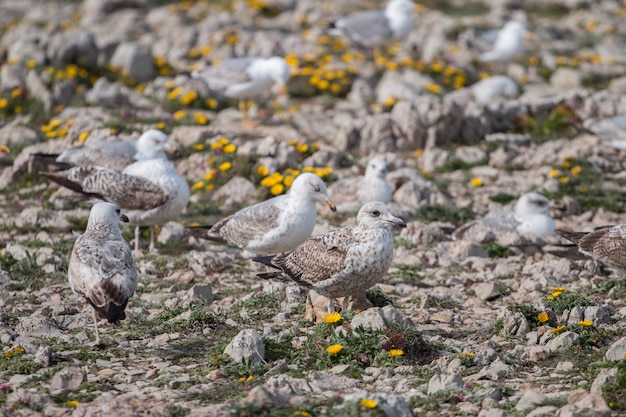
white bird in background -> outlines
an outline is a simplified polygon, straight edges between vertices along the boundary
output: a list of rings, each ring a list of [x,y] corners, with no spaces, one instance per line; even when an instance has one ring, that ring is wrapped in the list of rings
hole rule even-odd
[[[121,173],[100,166],[91,166],[73,167],[66,171],[41,174],[62,185],[75,191],[114,203],[123,209],[127,215],[131,225],[135,225],[135,249],[139,251],[140,245],[139,238],[140,226],[150,226],[150,240],[149,251],[155,252],[155,226],[178,218],[186,207],[190,192],[187,182],[176,170],[171,162],[161,159],[151,159],[136,162],[125,168]]]
[[[622,115],[615,116],[601,119],[588,119],[583,122],[583,127],[590,131],[601,139],[602,139],[604,143],[614,148],[622,150],[626,150],[626,116]]]
[[[390,0],[385,9],[365,11],[350,14],[338,20],[331,25],[330,33],[337,35],[344,35],[357,44],[368,48],[380,46],[403,38],[408,35],[414,26],[414,22],[413,11],[416,5],[410,0]]]
[[[389,203],[392,198],[392,190],[386,179],[387,169],[387,165],[385,160],[381,158],[372,158],[368,163],[366,168],[365,175],[351,178],[342,179],[330,185],[328,189],[329,195],[332,201],[336,204],[338,212],[350,212],[358,210],[364,204],[371,201],[379,201],[385,203]]]
[[[76,239],[70,258],[68,270],[68,279],[73,292],[84,297],[93,309],[93,316],[96,339],[95,346],[103,346],[99,333],[97,316],[111,323],[117,324],[126,317],[125,311],[129,298],[134,294],[138,281],[138,273],[133,260],[131,247],[123,238],[119,231],[118,225],[120,220],[128,223],[128,217],[120,213],[120,209],[116,205],[105,202],[99,202],[92,207],[85,232]]]
[[[497,98],[515,98],[519,95],[519,90],[516,82],[510,77],[503,75],[496,75],[482,80],[469,87],[473,94],[475,101],[482,103],[488,103]]]
[[[273,89],[277,89],[277,94],[285,94],[287,83],[291,75],[290,67],[283,58],[275,56],[270,58],[244,57],[227,59],[216,65],[192,72],[191,77],[204,81],[211,90],[220,92],[227,97],[239,99],[239,108],[242,114],[242,121],[245,126],[250,126],[251,122],[248,116],[248,105],[246,100],[257,97]]]
[[[406,224],[403,220],[393,215],[383,202],[368,202],[358,212],[356,225],[333,230],[325,234],[310,238],[292,251],[279,255],[253,258],[253,260],[282,271],[256,274],[262,278],[275,278],[292,281],[301,286],[315,291],[328,298],[328,313],[334,311],[332,299],[344,297],[343,310],[347,309],[349,296],[360,295],[381,280],[392,263],[393,255],[393,238],[391,230],[395,228],[405,228]]]
[[[524,52],[525,48],[524,41],[527,31],[524,25],[517,21],[510,21],[505,24],[503,28],[497,32],[497,36],[494,44],[491,50],[480,55],[480,61],[485,62],[507,62],[515,60],[517,56]]]
[[[214,241],[228,243],[258,255],[268,255],[288,251],[293,249],[310,237],[316,222],[317,213],[316,202],[322,202],[335,211],[335,204],[328,198],[327,189],[322,179],[311,173],[303,173],[296,178],[287,194],[277,196],[245,208],[221,220],[211,227],[207,234],[201,237]]]
[[[60,165],[69,167],[74,166],[99,165],[120,172],[129,165],[137,161],[151,159],[167,159],[167,154],[175,150],[167,135],[158,129],[148,129],[136,140],[104,139],[86,143],[86,144],[67,148],[56,156],[55,162]],[[34,156],[49,156],[42,154],[37,154]]]

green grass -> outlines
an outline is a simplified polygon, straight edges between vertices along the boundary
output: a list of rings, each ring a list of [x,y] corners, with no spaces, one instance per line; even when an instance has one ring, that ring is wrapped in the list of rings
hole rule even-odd
[[[422,221],[428,223],[435,221],[445,222],[449,222],[457,226],[467,223],[475,218],[475,214],[470,210],[466,208],[452,207],[437,205],[425,205],[418,210],[417,214],[417,218]]]

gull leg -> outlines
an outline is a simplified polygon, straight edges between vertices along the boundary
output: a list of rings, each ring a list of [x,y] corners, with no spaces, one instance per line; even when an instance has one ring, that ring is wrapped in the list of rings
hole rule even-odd
[[[328,299],[327,310],[329,314],[334,312],[335,311],[334,308],[333,299],[329,297]]]
[[[257,127],[259,124],[251,119],[249,116],[249,109],[251,106],[252,102],[248,100],[240,100],[239,105],[240,112],[242,113],[242,124],[245,129]]]
[[[135,250],[138,251],[140,250],[140,226],[136,226],[135,231]]]
[[[151,226],[150,227],[150,237],[149,252],[152,253],[156,253],[158,252],[155,246],[155,226],[153,225]]]
[[[350,296],[346,296],[343,298],[342,307],[342,313],[346,312],[348,309],[348,307]]]
[[[105,345],[104,344],[100,337],[98,327],[98,322],[96,312],[96,310],[92,308],[92,313],[96,338],[95,343],[94,341],[93,346],[97,347],[101,347]]]

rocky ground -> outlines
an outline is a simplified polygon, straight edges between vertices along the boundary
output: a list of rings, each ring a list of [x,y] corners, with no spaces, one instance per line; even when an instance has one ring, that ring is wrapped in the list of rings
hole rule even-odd
[[[347,12],[383,6],[375,1],[350,2],[278,0],[165,2],[148,0],[16,1],[0,1],[2,68],[0,75],[0,143],[10,150],[0,156],[0,244],[0,405],[4,415],[88,416],[121,415],[199,416],[541,416],[614,416],[626,414],[626,302],[622,275],[592,261],[563,258],[553,253],[566,251],[557,238],[547,242],[511,234],[478,233],[458,241],[450,236],[455,227],[509,205],[524,192],[537,191],[551,198],[557,226],[579,230],[626,221],[623,182],[624,151],[607,145],[605,133],[594,129],[594,121],[626,113],[625,4],[621,1],[566,1],[422,2],[416,26],[406,40],[377,58],[323,32],[328,23]],[[242,206],[283,191],[297,171],[312,170],[327,181],[358,174],[374,154],[386,157],[395,191],[392,211],[406,220],[409,227],[396,236],[394,263],[385,280],[367,294],[374,307],[325,317],[305,301],[305,292],[291,286],[255,278],[259,269],[239,250],[187,237],[183,225],[212,222]],[[141,279],[123,325],[103,328],[107,349],[89,347],[94,338],[90,310],[67,286],[67,266],[75,231],[84,230],[90,203],[51,185],[37,171],[55,168],[32,154],[57,152],[70,145],[116,134],[133,138],[149,126],[165,130],[179,146],[178,171],[188,179],[193,195],[183,218],[160,228],[159,254],[135,253]],[[246,55],[285,55],[293,70],[288,100],[260,99],[252,112],[260,126],[243,129],[236,106],[187,75],[195,64]],[[534,34],[526,54],[514,63],[488,66],[477,62],[476,37],[512,18],[523,21]],[[518,82],[523,93],[517,98],[476,104],[465,88],[483,77],[505,72]],[[337,215],[322,212],[315,233],[353,222],[353,214]]]

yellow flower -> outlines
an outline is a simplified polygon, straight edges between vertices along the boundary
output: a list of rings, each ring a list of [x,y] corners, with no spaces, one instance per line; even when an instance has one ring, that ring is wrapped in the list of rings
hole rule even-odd
[[[5,356],[8,357],[12,357],[14,353],[12,350],[8,350],[10,351],[5,352]]]
[[[203,181],[199,181],[192,185],[192,190],[196,190],[200,189],[204,187],[204,183]]]
[[[197,98],[197,93],[193,90],[189,90],[183,97],[182,96],[180,100],[182,104],[187,105],[189,104]]]
[[[269,172],[267,168],[267,167],[264,166],[262,165],[257,168],[257,173],[262,176],[265,177],[267,176]]]
[[[432,93],[437,94],[441,93],[441,88],[439,85],[432,83],[428,84],[425,87],[426,90]]]
[[[374,399],[373,399],[364,398],[360,400],[360,405],[367,409],[372,409],[376,408],[378,404],[377,403]]]
[[[179,120],[183,119],[187,116],[187,112],[183,110],[179,110],[174,113],[173,114],[174,119]]]
[[[404,353],[405,352],[401,349],[392,349],[388,351],[389,355],[393,357],[402,356]]]
[[[569,168],[571,165],[570,161],[568,160],[570,159],[565,159],[562,165],[565,168]]]
[[[567,290],[563,287],[552,287],[552,291],[557,291],[562,292]]]
[[[205,115],[201,114],[203,113],[195,112],[193,116],[194,116],[195,121],[200,125],[204,125],[208,123],[208,119]]]
[[[396,62],[390,61],[386,63],[386,69],[391,70],[396,70],[398,68],[398,64]]]
[[[284,180],[284,176],[280,173],[278,172],[274,172],[271,177],[277,182],[275,183],[280,183]]]
[[[296,150],[300,153],[305,153],[309,151],[309,146],[306,144],[299,144],[296,146]]]
[[[22,112],[22,106],[18,105],[17,104],[14,108],[14,112],[17,114],[21,114]]]
[[[321,90],[326,90],[329,86],[329,81],[325,80],[319,80],[318,84],[317,82],[317,87]]]
[[[559,182],[564,184],[569,182],[569,177],[565,176],[560,178],[559,177]]]
[[[279,195],[283,193],[285,188],[283,184],[277,183],[271,187],[270,191],[272,194],[273,195]]]
[[[579,321],[578,324],[585,327],[588,327],[593,325],[593,322],[590,320],[581,320],[583,321]]]
[[[443,64],[438,62],[434,62],[436,63],[431,64],[431,70],[435,72],[441,72],[443,69]]]
[[[67,400],[66,403],[69,406],[73,408],[76,408],[78,406],[79,402],[75,400]]]
[[[253,380],[253,376],[251,375],[250,374],[247,378],[248,381]]]
[[[387,107],[391,107],[396,104],[397,100],[393,95],[391,96],[390,96],[385,100],[384,105]]]
[[[550,331],[551,334],[555,334],[559,333],[567,327],[564,325],[562,325]]]
[[[290,187],[295,179],[295,177],[288,175],[289,176],[285,176],[283,182],[285,186]]]
[[[78,138],[78,141],[82,143],[83,142],[87,139],[90,134],[90,132],[86,131],[82,133],[81,134]]]
[[[8,100],[5,98],[0,98],[0,108],[6,108],[8,104]]]
[[[226,161],[219,165],[219,170],[222,171],[227,171],[231,169],[232,165],[232,163],[228,161]]]
[[[533,66],[537,66],[539,63],[538,57],[532,56],[528,59],[529,65]]]
[[[204,145],[202,144],[195,144],[193,148],[194,148],[194,150],[198,151],[202,151],[204,149]]]
[[[217,108],[218,103],[216,99],[212,98],[209,98],[205,100],[205,104],[208,108],[213,109]]]
[[[21,88],[14,88],[11,92],[11,96],[14,98],[19,97],[21,94]]]
[[[326,351],[331,355],[335,355],[339,353],[343,348],[344,347],[340,344],[334,344],[327,347]]]
[[[183,88],[179,86],[170,91],[167,95],[167,99],[172,100],[176,99],[182,92],[183,90]]]
[[[214,184],[209,184],[205,186],[205,190],[210,191],[214,189]]]
[[[330,86],[330,89],[331,93],[336,94],[337,94],[341,93],[342,89],[341,85],[336,83],[332,83]]]
[[[572,167],[570,171],[573,176],[575,176],[579,175],[582,170],[583,169],[579,166]]]
[[[548,313],[542,312],[537,315],[538,322],[544,323],[548,321],[549,319]]]
[[[270,188],[271,188],[278,183],[277,182],[274,177],[269,176],[271,177],[265,177],[263,180],[262,179],[260,184],[265,187]]]
[[[551,178],[553,178],[559,175],[560,173],[561,172],[557,169],[554,169],[550,171],[549,176]]]
[[[205,174],[204,179],[206,181],[211,181],[213,179],[215,174],[215,170],[210,170]]]
[[[341,318],[341,314],[336,312],[332,312],[334,313],[330,313],[324,316],[323,321],[326,323],[334,323],[338,322]]]
[[[223,149],[225,153],[230,154],[235,153],[237,149],[237,146],[231,143],[232,144],[225,145]]]
[[[475,187],[480,187],[484,185],[484,183],[482,179],[478,177],[475,177],[470,180],[471,185]]]
[[[470,358],[474,358],[475,356],[475,354],[470,352],[465,352],[463,351],[459,353],[462,354],[460,355]]]
[[[155,125],[155,126],[157,129],[162,130],[165,128],[165,124],[162,122],[160,122]]]
[[[552,296],[554,298],[558,298],[562,292],[563,291],[553,291]]]

